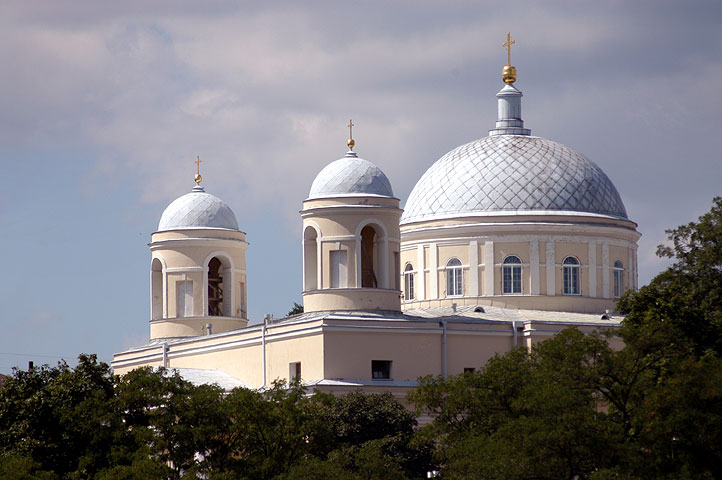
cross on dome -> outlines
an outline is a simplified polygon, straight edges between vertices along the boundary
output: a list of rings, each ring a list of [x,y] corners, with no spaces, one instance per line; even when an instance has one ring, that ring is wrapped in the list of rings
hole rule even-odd
[[[349,127],[349,139],[347,143],[349,149],[353,149],[354,145],[355,145],[355,141],[353,140],[352,131],[353,126],[355,126],[352,122],[352,120],[349,120],[348,129]]]
[[[502,76],[503,81],[507,84],[513,84],[516,80],[516,68],[511,65],[510,57],[511,47],[515,42],[511,37],[510,32],[507,32],[507,37],[506,41],[502,44],[507,50],[507,65],[503,67]]]
[[[511,66],[510,56],[511,46],[516,43],[515,42],[511,37],[509,32],[507,32],[507,40],[501,45],[507,48],[507,66]]]
[[[200,169],[199,171],[201,161],[199,156],[197,156],[197,160],[194,162],[197,166],[197,172],[194,178],[194,181],[198,184],[200,184],[202,180],[202,176],[200,174]]]

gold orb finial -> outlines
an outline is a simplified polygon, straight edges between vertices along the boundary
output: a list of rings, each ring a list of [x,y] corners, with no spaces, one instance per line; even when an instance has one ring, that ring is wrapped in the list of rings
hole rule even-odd
[[[193,163],[196,163],[197,167],[197,172],[194,177],[194,180],[196,184],[200,184],[202,181],[202,177],[199,170],[200,163],[202,162],[199,157],[200,156],[197,156],[197,160]]]
[[[347,142],[348,147],[351,149],[355,146],[355,141],[353,140],[352,131],[353,126],[355,126],[352,122],[352,120],[349,120],[349,125],[348,123],[349,131],[349,139]]]
[[[515,82],[517,78],[516,72],[516,68],[511,65],[510,56],[511,46],[515,44],[515,41],[511,37],[510,32],[507,32],[507,37],[506,41],[501,45],[507,48],[507,65],[503,67],[502,76],[504,83],[511,84]]]

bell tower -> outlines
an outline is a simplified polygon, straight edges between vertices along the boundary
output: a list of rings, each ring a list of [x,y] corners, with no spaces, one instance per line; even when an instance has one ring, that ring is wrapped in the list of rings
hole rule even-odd
[[[162,214],[157,231],[152,234],[152,240],[149,245],[152,257],[150,287],[151,303],[150,340],[158,340],[205,335],[241,328],[247,326],[246,273],[245,251],[248,245],[245,239],[245,233],[239,230],[235,216],[226,203],[205,191],[200,184],[202,180],[199,170],[200,159],[197,158],[196,184],[191,192],[173,201]]]
[[[304,202],[301,214],[303,222],[303,258],[304,270],[303,295],[305,311],[344,310],[387,310],[400,311],[400,243],[399,220],[402,212],[399,199],[394,197],[390,182],[384,173],[372,163],[359,157],[353,150],[355,143],[352,134],[353,123],[349,121],[348,151],[344,157],[326,166],[314,180],[309,196]]]

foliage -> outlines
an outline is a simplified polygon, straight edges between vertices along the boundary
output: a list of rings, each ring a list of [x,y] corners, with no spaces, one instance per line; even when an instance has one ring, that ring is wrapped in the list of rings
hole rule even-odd
[[[619,302],[618,309],[627,316],[626,323],[631,327],[658,326],[662,323],[669,324],[670,340],[683,343],[700,355],[708,348],[722,355],[722,197],[715,197],[711,210],[697,220],[667,231],[670,245],[659,245],[657,251],[658,256],[676,259],[675,263],[637,292],[628,292]]]
[[[304,306],[294,301],[292,309],[287,313],[287,316],[290,316],[298,314],[304,313]]]
[[[309,396],[301,383],[276,382],[264,392],[239,388],[227,394],[215,386],[194,386],[170,370],[143,368],[134,370],[121,377],[112,377],[108,366],[92,356],[81,355],[74,369],[63,363],[54,368],[45,366],[27,371],[16,370],[0,390],[0,478],[21,478],[42,480],[94,478],[104,480],[203,478],[214,479],[252,478],[256,479],[291,478],[307,471],[325,472],[332,478],[402,478],[419,456],[410,445],[415,421],[413,416],[389,395],[365,395],[357,391],[346,399],[318,393]]]

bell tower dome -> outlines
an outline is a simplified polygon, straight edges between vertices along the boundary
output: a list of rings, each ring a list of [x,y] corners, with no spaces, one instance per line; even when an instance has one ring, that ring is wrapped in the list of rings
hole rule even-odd
[[[235,216],[229,206],[219,198],[207,193],[200,184],[202,178],[198,172],[195,177],[196,184],[191,192],[176,199],[165,209],[149,246],[152,254],[150,291],[151,299],[150,340],[159,340],[204,335],[241,328],[247,326],[246,273],[245,251],[248,245],[245,239],[245,233],[239,230]]]
[[[400,310],[400,245],[399,220],[402,212],[399,199],[394,197],[390,182],[386,176],[376,165],[359,157],[353,150],[355,142],[351,136],[353,124],[349,122],[350,136],[347,155],[326,166],[316,177],[301,212],[303,223],[303,290],[304,308],[305,312],[331,310]]]

